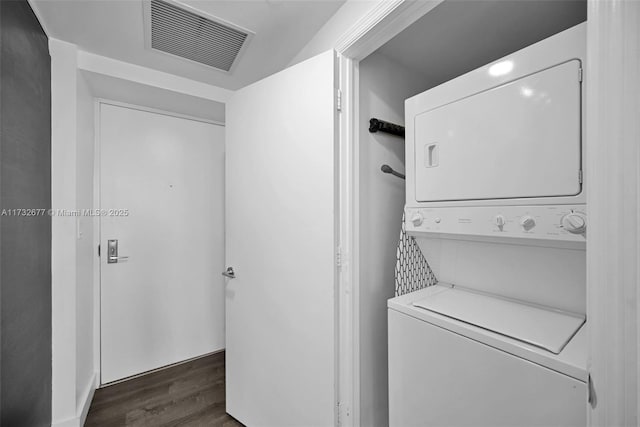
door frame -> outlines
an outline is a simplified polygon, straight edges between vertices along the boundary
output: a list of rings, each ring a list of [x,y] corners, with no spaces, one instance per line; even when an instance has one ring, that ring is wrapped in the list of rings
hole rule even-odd
[[[640,127],[638,123],[640,82],[637,78],[640,70],[640,2],[622,0],[610,1],[588,0],[586,89],[587,93],[587,190],[587,209],[590,230],[587,242],[587,315],[590,320],[588,331],[588,367],[593,398],[589,407],[588,421],[590,426],[638,425],[640,421],[640,267],[640,150]]]
[[[340,111],[339,118],[339,183],[338,265],[338,336],[336,341],[338,350],[337,418],[339,426],[360,426],[360,414],[359,283],[359,196],[360,189],[359,176],[359,62],[445,0],[394,0],[380,2],[338,39],[334,48],[338,54]]]
[[[640,182],[635,182],[630,192],[613,191],[604,184],[622,168],[629,177],[640,176],[640,163],[628,160],[640,158],[637,142],[640,138],[640,126],[635,125],[637,112],[628,106],[634,105],[638,108],[640,101],[633,103],[632,96],[640,90],[640,82],[630,77],[640,73],[640,58],[632,56],[640,47],[640,3],[622,0],[610,1],[588,0],[587,33],[587,49],[589,57],[586,74],[586,97],[591,100],[586,106],[590,138],[587,150],[589,163],[585,173],[591,233],[591,241],[587,243],[587,316],[597,320],[588,330],[588,369],[597,403],[590,405],[585,401],[590,426],[635,424],[640,418],[640,353],[637,349],[640,342],[640,290],[640,246],[633,240],[638,238],[638,232],[607,234],[615,230],[608,221],[613,215],[629,224],[640,224]],[[359,301],[359,148],[358,106],[359,62],[439,4],[444,0],[411,1],[407,0],[393,0],[380,2],[337,41],[335,48],[339,55],[339,85],[342,104],[339,129],[339,180],[340,196],[339,253],[338,425],[360,426]],[[614,145],[615,152],[611,154],[611,144],[604,136],[612,132],[621,137]],[[607,114],[594,99],[609,105],[613,113]],[[597,244],[606,244],[605,250],[595,251]],[[602,279],[610,277],[618,279],[614,284]]]
[[[96,97],[94,101],[94,153],[93,200],[92,209],[97,212],[100,208],[101,192],[101,141],[100,137],[101,123],[100,110],[101,105],[108,105],[156,114],[196,121],[224,127],[226,123],[217,121],[140,105]],[[102,381],[101,362],[102,355],[101,348],[101,322],[102,318],[101,305],[101,257],[96,253],[96,261],[93,266],[94,288],[94,305],[93,309],[94,317],[93,334],[94,365],[97,375],[98,387],[105,385]],[[101,219],[96,216],[93,223],[93,247],[97,249],[101,241]]]

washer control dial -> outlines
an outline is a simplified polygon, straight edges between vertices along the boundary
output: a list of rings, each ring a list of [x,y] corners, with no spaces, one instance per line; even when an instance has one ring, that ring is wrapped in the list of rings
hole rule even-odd
[[[415,227],[420,226],[423,222],[424,219],[420,213],[417,212],[412,215],[411,220],[411,221]]]
[[[494,218],[494,221],[498,228],[502,231],[505,224],[506,224],[506,220],[504,216],[500,214]]]
[[[584,214],[576,212],[572,212],[563,216],[561,220],[561,224],[563,228],[571,233],[576,234],[583,234],[586,230],[586,217]]]
[[[520,224],[526,232],[534,228],[536,224],[535,220],[532,216],[528,215],[526,215],[520,218]]]

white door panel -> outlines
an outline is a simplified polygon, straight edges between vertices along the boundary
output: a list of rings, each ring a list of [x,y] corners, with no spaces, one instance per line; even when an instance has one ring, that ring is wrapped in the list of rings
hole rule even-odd
[[[328,426],[334,424],[335,397],[334,288],[336,270],[334,261],[335,243],[334,219],[336,210],[335,152],[336,116],[334,97],[335,54],[332,50],[292,67],[236,92],[227,105],[226,214],[227,221],[226,252],[227,265],[234,267],[236,278],[228,280],[226,298],[226,356],[227,412],[248,426]]]
[[[129,216],[101,216],[101,382],[106,383],[218,350],[224,348],[224,281],[220,274],[224,264],[224,128],[213,124],[101,103],[100,112],[101,176],[101,209],[128,209]],[[107,243],[108,239],[118,239],[119,255],[130,259],[111,264],[107,263]]]

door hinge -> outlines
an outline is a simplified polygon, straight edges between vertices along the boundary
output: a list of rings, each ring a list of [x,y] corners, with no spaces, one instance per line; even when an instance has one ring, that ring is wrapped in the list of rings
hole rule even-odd
[[[339,89],[337,89],[336,96],[336,107],[338,112],[341,112],[342,110],[342,91]]]
[[[583,182],[583,171],[581,170],[580,169],[578,174],[579,184],[582,184]]]
[[[100,257],[101,253],[101,248],[100,244],[98,244],[97,253],[98,253],[98,257]]]
[[[582,82],[583,80],[583,68],[579,68],[578,72],[579,82]]]
[[[343,265],[343,256],[341,247],[338,247],[336,251],[336,264],[339,268],[340,267]]]

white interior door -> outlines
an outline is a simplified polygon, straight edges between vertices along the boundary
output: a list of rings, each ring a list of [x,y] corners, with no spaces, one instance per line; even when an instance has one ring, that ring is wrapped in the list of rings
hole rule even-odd
[[[226,209],[226,259],[237,277],[228,280],[226,296],[226,366],[227,412],[248,426],[329,426],[334,424],[335,394],[335,316],[334,312],[336,183],[335,172],[336,117],[334,79],[335,55],[332,50],[294,66],[236,92],[227,106]]]
[[[224,127],[213,124],[120,106],[100,104],[100,144],[101,241],[101,382],[106,383],[218,350],[224,348],[224,281],[220,274],[224,262]],[[118,240],[118,255],[130,258],[109,264],[108,242],[111,238]]]

